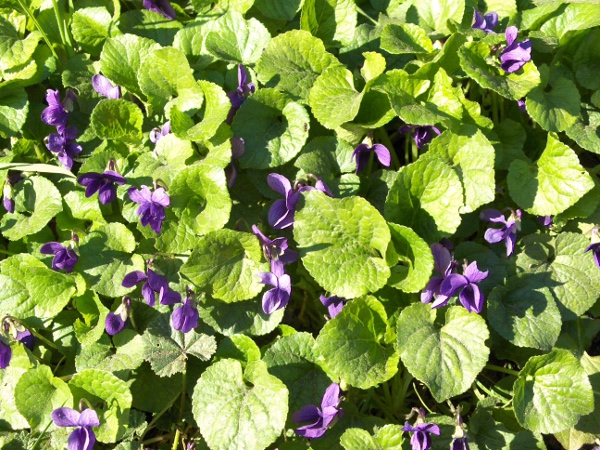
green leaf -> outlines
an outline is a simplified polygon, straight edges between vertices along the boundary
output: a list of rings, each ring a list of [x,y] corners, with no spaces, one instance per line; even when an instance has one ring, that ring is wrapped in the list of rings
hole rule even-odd
[[[516,417],[520,424],[526,428],[535,432],[546,433],[559,432],[576,424],[582,415],[590,413],[594,409],[593,392],[588,377],[580,363],[568,350],[555,349],[549,354],[531,357],[518,376],[514,386],[514,408]]]
[[[88,7],[79,9],[72,16],[71,30],[73,37],[85,52],[98,56],[106,39],[110,36],[110,31],[112,24],[112,19],[110,14],[105,7]]]
[[[571,31],[582,30],[594,27],[600,26],[600,17],[597,13],[597,5],[591,2],[590,3],[574,4],[568,4],[562,13],[555,15],[544,22],[540,29],[543,34],[558,39],[561,44],[569,37]]]
[[[340,444],[347,450],[401,450],[403,441],[403,429],[398,425],[389,424],[377,429],[373,437],[365,430],[357,428],[350,428],[346,429],[340,440]]]
[[[588,89],[593,90],[600,90],[600,83],[597,74],[600,69],[600,30],[594,29],[589,32],[579,47],[573,58],[573,70],[579,84]]]
[[[144,59],[150,52],[161,47],[152,40],[130,34],[125,34],[107,40],[103,47],[100,57],[100,65],[102,73],[114,83],[123,87],[134,94],[144,98],[138,82],[138,72]]]
[[[160,14],[153,11],[142,9],[137,10],[131,10],[124,13],[120,16],[119,25],[119,29],[124,33],[129,33],[153,40],[162,46],[167,46],[171,45],[176,34],[183,26],[178,20],[169,20]]]
[[[110,297],[120,297],[132,291],[135,288],[125,288],[121,284],[126,274],[138,270],[145,271],[145,260],[137,254],[131,254],[135,249],[136,245],[135,236],[121,223],[111,223],[101,226],[83,237],[80,242],[80,258],[74,269],[82,274],[89,288],[95,290],[98,294]]]
[[[363,78],[368,84],[377,78],[385,71],[386,67],[386,61],[384,57],[380,53],[374,52],[366,52],[362,55],[366,58],[363,66],[360,71]]]
[[[582,117],[578,119],[576,123],[566,130],[566,134],[572,139],[576,141],[578,145],[585,149],[594,153],[600,153],[600,111],[594,108],[590,105],[584,104],[582,107]],[[596,91],[600,94],[600,90]]]
[[[461,307],[450,307],[446,309],[431,309],[428,304],[416,303],[401,311],[397,324],[397,344],[401,359],[410,373],[415,377],[427,385],[436,401],[440,403],[464,392],[470,387],[487,362],[490,350],[485,344],[485,340],[490,336],[484,318],[475,313],[470,313]],[[440,320],[443,314],[444,320]]]
[[[0,71],[5,71],[12,68],[26,64],[30,59],[38,45],[39,41],[42,36],[40,32],[36,31],[29,33],[25,39],[20,39],[19,34],[12,24],[3,17],[0,20]]]
[[[310,122],[310,117],[303,106],[298,103],[287,100],[283,94],[273,89],[262,89],[253,95],[246,99],[236,114],[232,126],[233,134],[244,139],[246,151],[239,161],[241,168],[264,169],[281,166],[294,158],[301,150],[307,139]]]
[[[105,443],[113,443],[118,441],[125,432],[129,419],[132,397],[127,383],[106,371],[94,369],[87,369],[74,374],[69,383],[69,387],[73,395],[75,406],[82,398],[86,398],[92,405],[98,414],[100,421],[100,426],[94,429],[98,441]]]
[[[559,78],[552,85],[552,89],[548,91],[539,87],[534,88],[527,96],[526,105],[527,111],[533,119],[544,129],[551,132],[559,132],[564,131],[575,123],[580,113],[580,95],[575,83],[568,79],[564,78]]]
[[[490,89],[507,98],[514,100],[518,100],[525,96],[534,88],[540,84],[540,75],[533,62],[526,63],[522,69],[514,73],[508,74],[498,66],[491,66],[485,59],[491,54],[491,49],[484,42],[470,42],[461,47],[458,51],[459,55],[461,68],[482,87],[486,89]]]
[[[20,414],[17,408],[15,398],[15,392],[16,386],[26,372],[36,364],[35,360],[27,350],[23,344],[14,341],[10,346],[12,354],[9,366],[0,371],[0,382],[3,386],[0,390],[0,400],[2,403],[2,408],[0,408],[0,419],[4,423],[9,425],[12,430],[31,428],[26,419]],[[3,307],[2,312],[6,311]]]
[[[392,378],[398,370],[399,355],[391,344],[394,339],[394,334],[389,325],[387,315],[382,304],[373,297],[368,296],[355,299],[347,303],[337,316],[325,324],[316,340],[316,350],[319,360],[319,364],[329,373],[349,384],[360,389],[367,389]]]
[[[446,164],[436,159],[427,160],[422,158],[416,162],[402,168],[391,186],[385,205],[384,214],[387,220],[411,228],[420,236],[428,242],[437,242],[441,237],[448,236],[454,233],[460,224],[461,220],[459,211],[463,204],[463,189],[459,178],[455,171]]]
[[[4,88],[0,90],[0,137],[7,137],[12,136],[20,131],[25,122],[29,108],[29,103],[27,94],[23,88],[16,88],[10,89]]]
[[[261,359],[261,350],[252,338],[241,334],[237,334],[222,339],[219,343],[217,350],[214,356],[214,361],[229,358],[239,360],[245,368],[248,362],[257,361]]]
[[[257,64],[256,70],[259,81],[265,85],[290,94],[294,98],[304,103],[308,102],[309,92],[318,76],[326,69],[337,62],[335,57],[326,51],[322,41],[305,31],[297,30],[292,30],[277,36],[268,43]]]
[[[334,66],[325,70],[316,80],[310,92],[308,101],[314,115],[317,120],[325,127],[329,129],[333,129],[345,123],[353,120],[357,116],[364,93],[356,91],[354,84],[352,73],[343,66]]]
[[[217,59],[206,49],[206,38],[209,33],[215,29],[217,24],[216,20],[210,20],[204,17],[197,17],[195,20],[189,23],[175,35],[173,46],[183,52],[187,56],[191,66],[195,70],[201,70]]]
[[[275,441],[283,429],[288,411],[288,392],[284,384],[277,378],[268,373],[266,364],[261,361],[250,362],[243,373],[240,361],[226,359],[215,363],[203,372],[194,389],[192,397],[192,409],[194,417],[204,438],[212,450],[262,450]]]
[[[267,365],[270,373],[282,381],[286,386],[289,392],[289,407],[290,411],[296,411],[308,404],[320,404],[323,394],[331,382],[327,376],[318,365],[315,350],[315,341],[309,333],[302,332],[283,337],[275,342],[265,353],[263,360]]]
[[[296,14],[300,10],[304,0],[288,0],[284,2],[277,0],[255,0],[254,4],[263,15],[270,18],[278,20],[292,21]]]
[[[501,170],[508,170],[512,161],[517,159],[529,162],[531,161],[524,152],[523,149],[527,136],[523,126],[511,119],[505,119],[499,124],[495,124],[494,131],[499,137],[500,143],[494,143],[495,149],[495,168]]]
[[[350,197],[342,199],[333,199],[318,191],[304,192],[304,201],[300,200],[295,216],[294,227],[294,235],[302,261],[307,270],[324,289],[334,295],[348,298],[352,298],[376,291],[384,286],[390,275],[390,271],[384,259],[390,239],[390,232],[385,221],[374,207],[361,197]]]
[[[257,62],[263,50],[267,45],[271,39],[271,35],[265,26],[260,22],[253,18],[245,20],[241,13],[234,11],[230,11],[218,19],[215,25],[215,29],[208,33],[205,43],[207,50],[219,59],[235,63],[247,64],[253,64]]]
[[[106,317],[110,311],[101,302],[97,294],[94,291],[88,290],[83,295],[75,298],[75,306],[77,310],[82,316],[83,320],[78,319],[74,324],[74,330],[78,341],[85,346],[93,343],[99,340],[104,333]]]
[[[136,372],[136,375],[131,386],[131,390],[133,398],[133,407],[140,410],[157,413],[173,403],[181,395],[181,384],[182,378],[181,374],[177,374],[170,378],[160,377],[153,372],[148,363],[144,363]]]
[[[448,20],[452,20],[456,22],[461,22],[465,11],[465,0],[411,0],[412,7],[416,9],[418,14],[418,24],[425,29],[429,33],[433,32],[438,35],[449,35],[450,31],[447,24]]]
[[[73,276],[61,273],[48,268],[45,264],[29,254],[18,254],[3,260],[0,264],[0,287],[0,307],[3,313],[12,315],[22,320],[27,319],[38,321],[44,319],[51,319],[63,309],[77,290]]]
[[[512,198],[518,205],[529,213],[542,216],[559,214],[574,204],[586,193],[593,188],[594,184],[590,176],[581,165],[577,156],[574,151],[560,141],[557,136],[551,133],[548,137],[547,144],[540,158],[533,165],[521,160],[516,160],[511,163],[507,179],[509,191]]]
[[[111,338],[114,345],[111,345],[111,339],[104,333],[98,341],[90,344],[83,345],[75,358],[76,370],[80,371],[91,368],[111,372],[120,377],[141,366],[146,359],[144,352],[144,341],[142,337],[131,329],[126,329]],[[104,330],[104,322],[102,322],[102,330]]]
[[[314,36],[321,39],[326,46],[334,46],[338,42],[345,46],[352,42],[357,24],[357,13],[355,3],[351,0],[305,0],[302,6],[302,11],[300,19],[300,29],[308,31]]]
[[[434,49],[431,41],[423,29],[416,25],[408,23],[399,25],[391,23],[386,25],[381,34],[381,48],[386,51],[392,54],[413,54],[432,53]]]
[[[7,169],[25,172],[31,172],[48,173],[64,175],[72,178],[76,178],[74,174],[70,171],[62,166],[57,166],[49,164],[42,164],[14,163],[0,163],[0,170],[4,170]]]
[[[15,402],[18,410],[27,420],[32,429],[38,431],[42,431],[47,425],[52,411],[63,406],[71,407],[73,403],[73,397],[66,383],[53,375],[51,370],[47,365],[40,364],[37,367],[30,369],[22,375],[14,390]]]
[[[212,296],[226,302],[235,302],[250,299],[259,294],[263,287],[256,274],[269,271],[268,264],[261,262],[262,252],[259,242],[253,234],[235,231],[227,229],[222,229],[209,233],[198,240],[198,244],[186,262],[181,268],[181,274],[203,291],[207,291]]]
[[[205,361],[210,359],[216,350],[216,342],[214,337],[193,330],[187,333],[183,333],[171,327],[170,314],[162,314],[150,323],[142,336],[144,343],[144,359],[150,363],[153,371],[161,377],[169,377],[177,373],[185,372],[188,355],[192,355]]]
[[[463,213],[473,212],[481,206],[493,201],[495,197],[495,189],[494,168],[495,152],[493,147],[483,133],[475,127],[470,125],[464,125],[452,132],[446,131],[430,143],[429,150],[423,159],[427,160],[433,158],[439,159],[454,169],[462,183],[464,191],[464,204],[459,211]]]
[[[433,256],[427,243],[422,239],[410,228],[392,223],[387,223],[390,229],[392,242],[396,253],[399,264],[391,267],[391,275],[387,284],[404,292],[413,293],[419,292],[425,287],[428,282],[433,270],[434,264]]]
[[[562,323],[560,313],[548,285],[548,277],[542,274],[529,274],[525,273],[509,278],[504,286],[498,286],[491,291],[488,300],[488,318],[493,328],[502,336],[515,345],[521,347],[529,347],[547,351],[552,348],[559,335]]]
[[[335,187],[333,184],[339,175],[350,172],[354,172],[357,164],[350,158],[354,149],[349,143],[341,139],[330,136],[319,136],[309,141],[303,149],[301,153],[295,161],[293,165],[301,170],[298,176],[302,174],[312,174],[322,179],[335,194]]]
[[[129,143],[139,143],[142,139],[142,133],[143,115],[138,106],[133,103],[123,99],[105,99],[100,101],[92,113],[91,120],[91,125],[97,137],[103,139],[118,140]]]

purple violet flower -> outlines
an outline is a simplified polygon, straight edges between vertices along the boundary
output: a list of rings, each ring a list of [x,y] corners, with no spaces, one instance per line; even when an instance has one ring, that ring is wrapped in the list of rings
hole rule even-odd
[[[598,268],[600,268],[600,236],[598,236],[598,229],[594,227],[591,231],[591,244],[586,248],[585,252],[592,251],[595,263]]]
[[[128,190],[129,197],[133,202],[141,204],[136,212],[140,217],[142,226],[146,226],[149,224],[153,231],[158,234],[162,231],[162,223],[166,216],[164,209],[170,205],[170,198],[163,187],[157,188],[153,193],[147,186],[143,185],[141,191],[133,187]]]
[[[172,320],[173,328],[182,332],[187,333],[198,326],[199,314],[197,309],[192,299],[188,295],[184,301],[183,305],[175,308],[172,314]]]
[[[92,85],[95,91],[99,94],[110,99],[119,99],[122,98],[121,87],[117,85],[113,85],[108,78],[100,74],[97,74],[92,77]]]
[[[52,269],[56,271],[61,270],[65,270],[66,273],[71,273],[78,260],[78,255],[71,249],[57,242],[51,242],[44,244],[40,249],[41,254],[55,254],[52,263]]]
[[[54,410],[51,414],[51,417],[55,425],[62,427],[77,427],[71,434],[68,439],[68,450],[93,450],[96,440],[92,427],[96,427],[100,425],[99,419],[97,413],[92,409],[85,409],[80,413],[72,408],[65,407]]]
[[[52,152],[57,154],[57,158],[63,165],[66,169],[71,169],[73,165],[73,159],[81,153],[82,147],[76,142],[73,140],[77,137],[78,131],[75,127],[70,126],[63,129],[62,132],[50,134],[46,140],[46,147]]]
[[[517,100],[517,105],[519,109],[522,113],[527,113],[525,97],[521,99]]]
[[[433,126],[421,126],[405,125],[400,127],[398,131],[401,134],[412,133],[413,138],[419,150],[423,148],[423,146],[431,142],[436,135],[440,135],[441,133],[437,127]]]
[[[89,198],[95,193],[98,192],[99,202],[105,205],[112,203],[116,199],[117,191],[116,185],[123,185],[127,182],[125,178],[113,170],[107,170],[103,173],[89,172],[79,176],[78,179],[78,183],[83,186],[86,186],[85,196]]]
[[[493,12],[483,15],[476,10],[474,10],[474,22],[472,28],[483,30],[487,33],[494,33],[493,29],[497,26],[498,22],[498,13]]]
[[[232,188],[237,178],[238,173],[235,161],[243,156],[245,152],[245,142],[242,138],[233,136],[230,140],[231,142],[232,158],[231,162],[225,169],[225,173],[227,181],[228,187]]]
[[[449,251],[443,244],[435,243],[430,246],[434,259],[434,271],[441,276],[432,276],[426,286],[421,293],[420,299],[422,303],[426,304],[434,301],[431,308],[436,308],[447,302],[447,298],[441,295],[440,290],[442,284],[446,277],[450,275],[458,263],[454,260]]]
[[[158,128],[153,128],[150,133],[149,137],[152,143],[156,144],[161,138],[171,133],[172,129],[171,131],[170,121],[166,121],[160,129]]]
[[[327,297],[320,295],[319,299],[324,306],[328,308],[329,315],[332,320],[335,317],[340,313],[344,306],[346,299],[336,296]]]
[[[484,235],[484,239],[491,244],[497,243],[504,240],[505,242],[508,258],[514,251],[517,238],[517,233],[520,229],[520,225],[522,214],[521,210],[517,209],[516,211],[511,210],[511,214],[508,219],[505,219],[503,214],[500,210],[493,209],[482,210],[480,214],[480,219],[495,223],[501,223],[505,225],[502,228],[498,229],[491,228],[487,229]]]
[[[288,243],[286,238],[280,237],[272,240],[265,236],[256,225],[252,225],[252,233],[258,238],[265,257],[269,261],[279,261],[285,265],[297,261],[298,257],[298,253],[288,248]]]
[[[431,307],[434,308],[444,306],[452,296],[453,296],[460,290],[459,299],[462,305],[470,312],[481,313],[485,299],[477,284],[489,276],[489,271],[482,272],[478,270],[477,262],[475,261],[463,268],[463,275],[455,273],[448,275],[441,284],[440,289],[440,293],[436,301],[437,305]]]
[[[256,87],[254,83],[248,83],[248,76],[246,71],[242,64],[238,64],[238,87],[236,91],[228,92],[227,95],[229,98],[232,105],[226,120],[226,124],[231,124],[237,111],[247,98],[256,91]]]
[[[169,19],[176,19],[176,13],[168,0],[143,0],[143,7],[148,10],[155,12]]]
[[[33,349],[37,340],[35,336],[27,329],[23,330],[25,331],[21,331],[17,330],[17,335],[16,340],[17,340],[30,350],[34,350]]]
[[[413,427],[407,421],[402,429],[402,430],[408,432],[413,432],[410,442],[413,450],[430,450],[432,442],[430,434],[440,435],[441,431],[437,425],[433,423],[423,423],[420,415]]]
[[[267,181],[270,188],[284,196],[286,200],[280,199],[276,200],[270,208],[268,215],[268,219],[269,223],[273,228],[279,230],[293,226],[295,211],[301,192],[312,190],[319,190],[332,197],[332,194],[328,187],[319,179],[316,181],[315,186],[304,185],[296,183],[293,190],[289,180],[282,175],[273,173],[268,175]]]
[[[531,60],[531,55],[532,45],[530,40],[528,39],[522,42],[516,42],[518,35],[518,29],[514,25],[506,29],[505,35],[508,46],[502,51],[502,53],[500,57],[502,69],[508,73],[513,73],[522,68],[525,64]]]
[[[261,280],[261,283],[267,285],[274,286],[274,288],[269,290],[263,294],[262,303],[263,310],[266,314],[270,314],[277,310],[285,307],[289,303],[291,292],[291,279],[289,275],[284,272],[284,264],[280,261],[271,261],[271,272],[264,272],[256,274]]]
[[[299,436],[313,439],[323,436],[329,426],[333,426],[343,413],[343,409],[339,408],[341,387],[336,383],[332,383],[326,390],[322,399],[321,408],[314,405],[306,405],[292,415],[292,420],[297,423],[312,422],[312,423],[295,429],[295,433]]]
[[[6,369],[8,366],[10,362],[12,355],[12,351],[10,345],[6,343],[0,338],[0,369]]]
[[[105,322],[105,330],[111,337],[121,332],[125,329],[129,316],[131,312],[131,298],[128,296],[124,296],[121,303],[114,313],[112,312],[108,313]]]
[[[12,186],[9,181],[5,183],[3,190],[3,205],[6,211],[10,213],[14,213],[15,207],[15,203],[13,198],[12,197]]]
[[[365,143],[361,143],[353,151],[351,159],[356,161],[356,169],[355,173],[357,174],[368,164],[371,152],[374,152],[381,164],[386,167],[389,167],[391,163],[391,158],[390,151],[383,144],[375,144],[371,146]]]
[[[461,438],[454,438],[452,445],[451,450],[470,450],[468,443],[467,437],[463,437]]]
[[[59,133],[63,133],[66,127],[69,115],[69,113],[73,111],[75,99],[75,95],[71,90],[66,90],[65,99],[61,102],[59,91],[48,89],[46,92],[46,100],[49,106],[44,109],[41,115],[41,119],[45,124],[56,127]]]
[[[547,227],[553,224],[553,216],[549,215],[547,216],[538,216],[538,220],[540,223],[542,225],[546,227]]]
[[[142,288],[142,293],[143,297],[149,306],[154,307],[156,300],[156,294],[158,294],[158,299],[161,305],[170,305],[181,302],[181,295],[177,292],[173,291],[169,291],[167,279],[165,277],[158,274],[151,269],[147,267],[147,274],[141,271],[136,271],[128,273],[124,278],[122,282],[122,286],[129,288],[134,286],[142,282],[145,282]]]

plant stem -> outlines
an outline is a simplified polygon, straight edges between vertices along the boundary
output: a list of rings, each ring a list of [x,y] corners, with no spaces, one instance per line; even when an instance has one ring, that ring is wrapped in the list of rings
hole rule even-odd
[[[366,18],[370,21],[376,26],[378,25],[378,22],[376,21],[368,15],[360,8],[357,6],[355,6],[356,11],[361,15]]]
[[[41,149],[40,149],[38,144],[36,142],[34,145],[34,149],[38,158],[42,164],[46,162],[45,154],[41,152]]]
[[[34,450],[36,449],[38,444],[43,437],[46,432],[52,423],[52,421],[49,421],[47,425],[44,429],[40,435],[34,443],[30,450]]]
[[[59,58],[52,45],[46,34],[39,23],[35,17],[31,12],[27,6],[22,3],[22,0],[17,0],[22,10],[32,21],[37,29],[42,35],[42,37],[48,46],[55,58],[59,61]]]
[[[176,429],[176,431],[172,448],[172,450],[177,450],[180,438],[180,430],[178,429]]]
[[[491,364],[487,364],[483,367],[487,369],[512,375],[517,376],[519,375],[519,372],[511,369],[507,369],[503,367]]]
[[[433,412],[425,403],[421,397],[419,393],[415,384],[413,382],[413,388],[422,405],[425,407],[430,414],[433,414]]]

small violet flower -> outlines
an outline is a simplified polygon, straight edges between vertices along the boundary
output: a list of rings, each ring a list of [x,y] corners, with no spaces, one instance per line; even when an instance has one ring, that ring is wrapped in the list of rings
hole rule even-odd
[[[111,337],[121,332],[125,329],[129,316],[131,312],[131,298],[127,296],[124,296],[121,305],[113,312],[108,313],[105,322],[105,330]]]
[[[173,328],[182,332],[187,333],[198,326],[199,314],[193,300],[188,295],[184,301],[183,305],[175,308],[172,314],[172,320]]]
[[[439,436],[441,432],[439,426],[433,423],[426,423],[424,411],[421,409],[413,408],[413,411],[417,411],[418,413],[417,419],[414,425],[410,425],[407,421],[402,429],[404,431],[413,433],[410,442],[413,450],[429,450],[432,443],[430,433]]]
[[[268,219],[269,223],[273,228],[279,230],[293,226],[295,211],[301,192],[312,190],[319,190],[332,197],[332,194],[328,187],[318,178],[314,187],[296,183],[293,190],[289,180],[282,175],[276,174],[269,174],[267,180],[269,187],[284,196],[286,200],[280,199],[276,200],[271,207],[268,214]]]
[[[502,51],[502,53],[500,57],[502,69],[508,73],[513,73],[522,68],[525,64],[531,60],[531,55],[532,45],[530,40],[528,39],[522,42],[516,42],[518,35],[518,30],[516,26],[511,26],[506,29],[505,35],[508,46]]]
[[[517,100],[517,105],[519,109],[522,113],[527,113],[525,97],[521,99]]]
[[[442,284],[446,277],[450,275],[457,264],[446,247],[438,243],[431,244],[431,249],[434,259],[434,271],[441,276],[432,276],[428,283],[421,293],[421,302],[425,304],[430,303],[433,301],[432,308],[436,308],[447,302],[447,297],[442,295],[440,290]]]
[[[600,236],[598,236],[598,229],[594,228],[591,232],[592,234],[592,243],[586,248],[585,252],[592,251],[595,263],[598,268],[600,268]]]
[[[155,128],[151,130],[149,137],[152,143],[156,144],[161,138],[171,133],[172,129],[171,131],[170,121],[166,121],[160,129],[159,128]]]
[[[540,223],[542,225],[546,227],[551,226],[553,223],[553,216],[549,215],[550,216],[538,216],[538,220]]]
[[[86,186],[85,197],[91,197],[94,193],[98,192],[99,202],[105,205],[112,203],[116,199],[117,193],[117,189],[116,185],[123,185],[127,182],[125,178],[113,170],[107,170],[103,173],[89,172],[79,176],[77,181],[81,186]]]
[[[462,437],[460,438],[454,438],[452,445],[451,450],[470,450],[468,443],[467,437]]]
[[[289,303],[291,292],[291,279],[289,275],[284,272],[284,264],[280,261],[271,261],[271,272],[263,272],[257,274],[263,284],[273,286],[275,287],[269,290],[263,294],[262,303],[263,310],[266,314],[270,314],[277,310],[285,307]]]
[[[472,28],[483,30],[487,33],[494,33],[493,29],[497,26],[498,22],[498,14],[494,12],[489,13],[484,15],[475,10],[474,13],[474,22]]]
[[[345,304],[346,299],[336,296],[327,297],[320,295],[319,299],[324,306],[328,308],[329,315],[332,320],[335,317],[340,313],[343,308]]]
[[[0,338],[0,369],[6,369],[8,366],[10,362],[12,356],[12,352],[11,347]]]
[[[361,143],[353,151],[351,159],[356,161],[356,168],[355,173],[358,173],[368,164],[371,152],[374,152],[377,158],[382,165],[386,167],[389,167],[391,163],[391,158],[390,151],[383,144],[375,144],[371,146],[365,143]]]
[[[153,231],[158,234],[162,231],[162,223],[166,216],[164,208],[170,206],[170,198],[163,187],[157,188],[153,193],[147,186],[143,185],[141,191],[133,187],[128,190],[129,197],[133,202],[141,204],[136,212],[140,217],[142,226],[146,226],[149,224]]]
[[[142,287],[142,295],[149,306],[154,307],[156,300],[156,294],[158,294],[158,299],[161,305],[170,305],[181,302],[181,295],[178,293],[173,291],[169,291],[167,279],[165,277],[158,274],[151,269],[147,267],[147,273],[140,271],[129,272],[124,278],[122,282],[122,286],[129,288],[134,286],[142,282],[145,282]]]
[[[100,425],[99,419],[97,413],[92,409],[84,409],[81,413],[71,408],[63,407],[55,410],[51,413],[51,417],[55,425],[62,427],[77,427],[71,434],[68,439],[68,450],[93,450],[96,440],[92,427],[96,427]]]
[[[498,229],[491,228],[487,229],[484,235],[484,239],[491,244],[497,243],[504,240],[506,245],[507,257],[509,257],[514,251],[517,238],[517,231],[520,231],[520,226],[522,214],[521,210],[517,209],[516,211],[511,210],[511,214],[508,219],[505,219],[503,214],[501,211],[494,209],[488,209],[480,212],[480,219],[495,223],[501,223],[505,225],[502,228]]]
[[[15,207],[15,203],[12,194],[12,185],[8,182],[4,185],[3,192],[3,205],[6,211],[10,213],[14,213]]]
[[[226,120],[226,124],[231,124],[237,111],[247,98],[256,91],[256,87],[254,83],[248,83],[248,75],[243,65],[239,64],[238,67],[238,87],[236,91],[228,92],[227,95],[232,105]]]
[[[441,133],[437,127],[433,126],[421,126],[405,125],[400,127],[398,131],[401,134],[412,133],[414,141],[417,146],[419,150],[423,148],[423,146],[431,142],[436,135],[440,135]]]
[[[143,0],[143,7],[148,10],[155,12],[169,19],[176,19],[176,13],[168,0]]]
[[[39,251],[43,254],[54,254],[54,257],[52,261],[52,269],[56,271],[61,270],[65,270],[66,273],[71,273],[78,260],[78,255],[71,249],[57,242],[50,242],[43,245]]]
[[[439,300],[437,307],[443,306],[448,302],[449,298],[453,296],[459,291],[459,299],[462,305],[470,312],[481,313],[485,299],[477,284],[489,276],[489,271],[482,272],[478,270],[477,262],[475,261],[463,268],[463,275],[455,273],[448,275],[441,284],[438,299]]]
[[[120,99],[122,96],[121,87],[117,85],[113,85],[108,78],[100,74],[97,74],[92,77],[92,85],[95,91],[99,94],[109,99]]]
[[[258,238],[265,257],[269,261],[279,261],[285,265],[297,261],[298,257],[298,253],[288,248],[288,243],[286,238],[280,237],[272,240],[265,236],[256,225],[252,225],[252,233]]]
[[[245,142],[242,138],[233,136],[230,140],[231,141],[232,159],[230,164],[226,166],[225,171],[228,187],[232,188],[237,178],[238,172],[235,161],[243,156],[245,152]]]
[[[47,148],[52,152],[57,154],[57,158],[63,165],[66,169],[71,169],[73,165],[73,159],[81,153],[82,147],[76,142],[73,140],[77,137],[78,131],[75,127],[70,126],[65,128],[60,133],[53,133],[48,136],[45,143]]]
[[[339,408],[341,387],[336,383],[332,383],[326,390],[322,399],[321,408],[314,405],[307,405],[302,408],[293,414],[292,419],[295,423],[312,422],[312,423],[295,429],[295,433],[299,436],[313,439],[323,436],[329,426],[332,426],[343,415],[343,409]]]
[[[64,100],[61,102],[60,91],[48,89],[46,92],[46,100],[49,106],[42,111],[41,119],[45,124],[56,127],[59,133],[63,133],[66,127],[69,115],[69,113],[73,111],[75,99],[75,94],[71,91],[67,89]]]

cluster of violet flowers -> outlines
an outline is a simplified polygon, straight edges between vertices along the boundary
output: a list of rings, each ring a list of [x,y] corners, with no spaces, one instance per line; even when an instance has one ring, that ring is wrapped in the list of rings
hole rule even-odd
[[[46,137],[45,142],[46,147],[52,152],[56,154],[58,159],[66,169],[71,169],[75,158],[81,153],[82,147],[75,140],[78,134],[78,130],[72,126],[67,126],[69,115],[73,110],[76,98],[74,93],[70,90],[66,91],[65,97],[62,101],[59,90],[48,89],[46,93],[46,100],[49,106],[42,111],[41,120],[47,125],[56,127],[56,133],[52,133]]]

